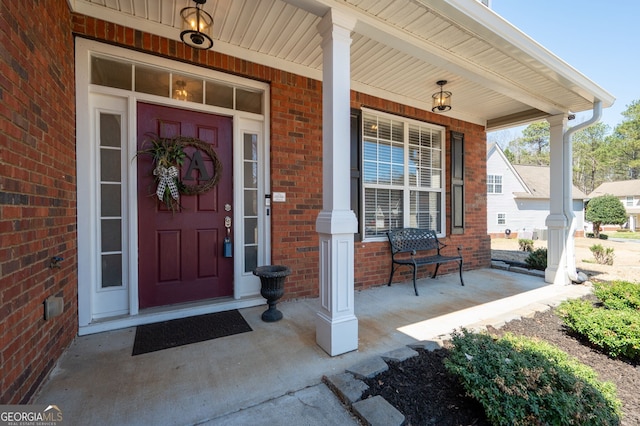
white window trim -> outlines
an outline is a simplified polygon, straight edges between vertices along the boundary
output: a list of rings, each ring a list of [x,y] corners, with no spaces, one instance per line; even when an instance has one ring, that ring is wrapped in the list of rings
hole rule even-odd
[[[506,225],[507,223],[507,214],[504,212],[498,212],[496,215],[496,224],[499,225]],[[504,223],[500,223],[500,219],[502,215],[504,218]]]
[[[501,174],[488,174],[487,177],[487,194],[494,195],[499,195],[503,194],[503,175]],[[489,192],[489,184],[488,179],[489,181],[489,176],[500,177],[500,183],[501,191],[499,192],[495,192],[495,178],[493,183],[491,184],[494,189],[493,191]]]
[[[365,114],[370,114],[389,119],[405,123],[405,146],[408,146],[408,130],[409,124],[421,126],[427,126],[440,131],[442,135],[441,166],[442,174],[441,188],[437,189],[431,189],[430,192],[441,192],[440,209],[440,229],[443,231],[438,233],[438,237],[442,237],[446,236],[446,191],[447,171],[446,167],[447,139],[446,127],[434,123],[413,119],[368,108],[362,108],[362,124],[364,126],[364,118]],[[408,207],[403,209],[403,222],[405,225],[410,223],[410,191],[412,190],[408,182],[409,178],[408,173],[405,173],[405,182],[403,186],[391,185],[382,185],[374,184],[366,185],[364,182],[364,175],[362,177],[361,190],[361,205],[360,220],[365,220],[365,188],[376,188],[403,191],[403,204]],[[371,236],[367,237],[365,229],[362,229],[363,242],[367,242],[386,241],[386,236]],[[404,164],[408,166],[408,149],[405,149],[405,154]],[[364,174],[364,155],[362,154],[360,167]],[[364,144],[364,132],[362,132],[360,144]]]

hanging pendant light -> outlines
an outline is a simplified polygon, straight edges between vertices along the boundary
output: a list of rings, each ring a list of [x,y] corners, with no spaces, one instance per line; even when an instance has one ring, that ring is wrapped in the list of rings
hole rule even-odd
[[[443,91],[443,85],[447,84],[447,80],[439,80],[436,84],[440,86],[440,91],[433,94],[432,97],[432,112],[443,112],[451,110],[451,99],[452,93],[448,91]]]
[[[180,35],[181,40],[186,44],[194,48],[206,50],[213,46],[213,41],[211,36],[213,17],[202,9],[207,0],[193,0],[196,6],[183,8],[180,13],[182,20],[182,31]]]

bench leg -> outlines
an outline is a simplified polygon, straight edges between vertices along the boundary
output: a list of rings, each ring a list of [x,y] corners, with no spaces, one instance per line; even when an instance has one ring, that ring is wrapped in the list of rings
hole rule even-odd
[[[462,270],[463,264],[462,266],[463,261],[461,259],[459,262],[459,274],[460,278],[461,286],[464,286],[464,283],[462,275]],[[436,277],[440,263],[436,264],[436,268],[433,275],[432,274],[432,278],[436,278]]]
[[[392,263],[391,268],[391,272],[390,277],[388,282],[388,286],[391,286],[393,277],[394,275],[395,270],[393,262]]]
[[[435,279],[440,265],[440,263],[437,263],[436,266],[435,270],[432,276],[432,279]]]

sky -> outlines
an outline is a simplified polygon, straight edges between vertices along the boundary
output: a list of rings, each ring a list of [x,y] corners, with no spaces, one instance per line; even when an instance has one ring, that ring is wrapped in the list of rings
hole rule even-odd
[[[603,109],[601,121],[609,126],[611,130],[625,118],[621,114],[633,100],[640,100],[640,0],[492,0],[492,9],[512,24],[601,87],[613,95],[616,99],[612,107]],[[577,114],[576,123],[585,121],[592,117],[592,111]]]

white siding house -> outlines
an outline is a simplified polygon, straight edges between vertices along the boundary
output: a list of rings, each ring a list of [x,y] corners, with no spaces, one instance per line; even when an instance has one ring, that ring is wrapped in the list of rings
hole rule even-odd
[[[634,232],[639,226],[638,221],[640,214],[640,179],[635,180],[631,180],[608,182],[602,184],[589,194],[589,199],[608,194],[616,196],[622,203],[624,205],[628,215],[628,220],[625,227]]]
[[[487,232],[493,237],[503,236],[509,234],[523,238],[546,239],[547,235],[545,222],[549,214],[550,190],[550,168],[546,166],[536,166],[512,165],[509,161],[500,147],[496,143],[487,146]],[[584,222],[583,202],[586,197],[584,193],[574,186],[572,194],[576,230],[582,231]]]

